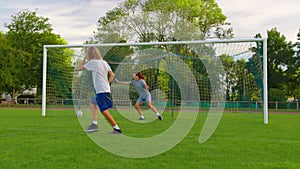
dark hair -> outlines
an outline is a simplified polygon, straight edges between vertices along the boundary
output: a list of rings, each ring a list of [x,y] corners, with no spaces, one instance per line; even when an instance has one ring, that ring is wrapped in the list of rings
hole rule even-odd
[[[137,72],[136,75],[137,77],[138,75],[139,79],[141,79],[145,80],[145,76],[144,75],[143,76],[141,72]]]

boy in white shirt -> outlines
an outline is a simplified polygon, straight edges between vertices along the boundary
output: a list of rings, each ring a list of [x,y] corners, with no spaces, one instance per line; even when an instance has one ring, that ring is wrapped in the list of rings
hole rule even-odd
[[[100,110],[100,111],[110,123],[112,125],[113,129],[113,134],[122,134],[121,130],[118,126],[114,119],[109,112],[108,109],[113,107],[113,105],[112,101],[109,96],[111,91],[110,90],[110,86],[109,84],[113,81],[114,75],[114,74],[107,62],[103,60],[99,51],[96,47],[89,47],[84,58],[81,62],[77,69],[78,70],[80,71],[85,69],[89,71],[92,71],[92,75],[94,87],[96,92],[96,96],[91,100],[91,104],[90,105],[92,109],[93,113],[93,121],[91,125],[86,130],[86,132],[93,132],[98,131],[98,123],[97,125],[98,116],[96,104],[97,104]],[[108,77],[109,74],[109,79]]]

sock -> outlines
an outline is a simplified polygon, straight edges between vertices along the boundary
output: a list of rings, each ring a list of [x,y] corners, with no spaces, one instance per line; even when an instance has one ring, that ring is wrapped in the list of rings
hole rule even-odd
[[[160,115],[157,111],[156,114],[158,117]]]
[[[93,121],[92,123],[96,125],[97,125],[97,121]]]
[[[142,116],[139,117],[144,118],[143,114]]]
[[[117,125],[113,126],[114,129],[116,129],[120,130],[119,126]]]

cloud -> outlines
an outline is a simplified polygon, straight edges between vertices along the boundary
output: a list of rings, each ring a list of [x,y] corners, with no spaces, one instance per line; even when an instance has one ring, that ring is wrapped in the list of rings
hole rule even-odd
[[[93,31],[95,31],[97,22],[100,17],[105,15],[108,9],[112,9],[117,6],[118,1],[106,1],[102,0],[99,4],[99,1],[94,0],[86,1],[75,0],[73,1],[62,1],[60,5],[54,4],[50,9],[57,8],[54,10],[49,10],[49,7],[43,11],[47,11],[43,14],[46,15],[50,18],[50,22],[53,23],[53,28],[57,34],[63,33],[63,37],[71,44],[77,44],[82,43],[87,40],[93,35]]]
[[[100,17],[105,15],[108,10],[112,9],[117,6],[117,4],[121,2],[120,0],[69,0],[61,1],[51,0],[37,1],[39,0],[31,1],[18,1],[0,2],[1,8],[1,13],[0,21],[8,23],[11,21],[10,15],[13,15],[22,10],[27,9],[31,11],[38,9],[37,14],[39,16],[45,17],[49,18],[49,22],[52,24],[53,32],[60,35],[65,39],[71,44],[80,44],[89,39],[93,35],[93,31],[95,31],[97,22]],[[0,30],[4,30],[4,27],[0,27]]]
[[[228,22],[232,24],[236,37],[254,37],[256,33],[261,33],[265,37],[267,37],[267,30],[269,30],[276,27],[279,32],[287,37],[287,40],[295,42],[297,37],[297,33],[300,27],[300,22],[298,22],[300,14],[299,5],[300,7],[300,0],[281,0],[277,1],[269,0],[242,0],[244,1],[236,0],[216,0],[223,12],[228,18]]]
[[[55,33],[60,35],[64,38],[71,44],[80,44],[89,39],[93,34],[97,27],[97,22],[100,17],[104,16],[107,11],[112,9],[125,0],[65,0],[61,1],[55,0],[33,0],[29,1],[25,0],[11,0],[9,1],[0,1],[0,30],[6,31],[5,30],[2,24],[11,22],[11,16],[22,10],[27,9],[32,11],[38,8],[38,16],[46,17],[49,18]],[[230,22],[234,30],[235,37],[240,38],[250,38],[255,36],[255,34],[260,33],[265,37],[267,36],[267,31],[275,27],[276,27],[279,32],[286,36],[288,40],[296,42],[297,34],[299,30],[300,26],[299,18],[300,14],[299,8],[300,4],[300,0],[279,0],[275,1],[271,0],[216,0],[223,12],[228,17],[226,21]]]

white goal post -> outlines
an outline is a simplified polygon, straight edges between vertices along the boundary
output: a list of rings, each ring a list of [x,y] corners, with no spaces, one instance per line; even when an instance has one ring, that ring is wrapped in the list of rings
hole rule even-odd
[[[209,49],[214,51],[205,53],[205,58],[209,57],[230,56],[235,61],[239,59],[239,57],[245,57],[244,60],[247,60],[248,54],[238,49],[234,49],[236,53],[229,54],[233,49],[227,44],[250,43],[255,43],[259,46],[244,47],[249,49],[251,47],[257,48],[261,48],[261,55],[260,57],[262,61],[261,68],[262,91],[261,96],[263,113],[264,117],[264,123],[268,125],[268,102],[267,79],[267,38],[249,38],[245,39],[234,39],[214,40],[192,41],[183,41],[161,42],[154,42],[132,43],[127,43],[93,44],[71,45],[43,45],[43,73],[42,96],[42,116],[46,116],[47,100],[47,77],[49,72],[48,65],[49,50],[54,50],[60,48],[64,48],[81,49],[91,47],[93,46],[101,48],[112,47],[125,47],[132,48],[132,51],[134,51],[138,48],[146,48],[154,46],[166,46],[183,45],[190,46],[188,52],[200,58],[201,61],[202,53],[198,51],[204,51],[203,45],[210,44]],[[235,95],[241,95],[239,96],[234,96],[233,91],[231,91],[230,97],[242,98],[245,99],[246,87],[246,73],[250,73],[243,69],[244,77],[235,83],[241,83],[243,86],[239,89],[235,89],[237,90]],[[182,59],[190,59],[193,56],[181,55],[173,51],[177,47],[173,47],[172,55]],[[218,50],[223,50],[223,48],[227,50],[226,54],[221,51],[218,56]],[[222,76],[220,81],[225,81],[225,76],[226,75]],[[112,64],[121,65],[121,63],[117,63],[111,62]],[[192,64],[193,60],[189,60],[189,64]],[[253,79],[255,78],[254,75],[249,75]],[[137,63],[137,61],[133,61],[133,65]],[[224,95],[230,95],[224,91]],[[226,89],[227,90],[235,90],[230,88]],[[203,46],[199,50],[198,46]],[[147,62],[152,59],[147,58]],[[174,92],[174,89],[170,89],[170,91]],[[206,53],[215,53],[210,55]],[[154,56],[155,52],[150,55]],[[164,52],[167,48],[163,48]],[[213,88],[213,84],[209,87]],[[172,105],[174,108],[174,104],[172,101]],[[132,55],[130,59],[134,58]],[[157,83],[153,81],[152,84]],[[224,90],[225,90],[225,83],[224,85]],[[245,93],[241,93],[242,90]],[[137,59],[140,61],[142,59]],[[220,45],[217,47],[215,46]],[[193,50],[190,49],[193,48]]]

